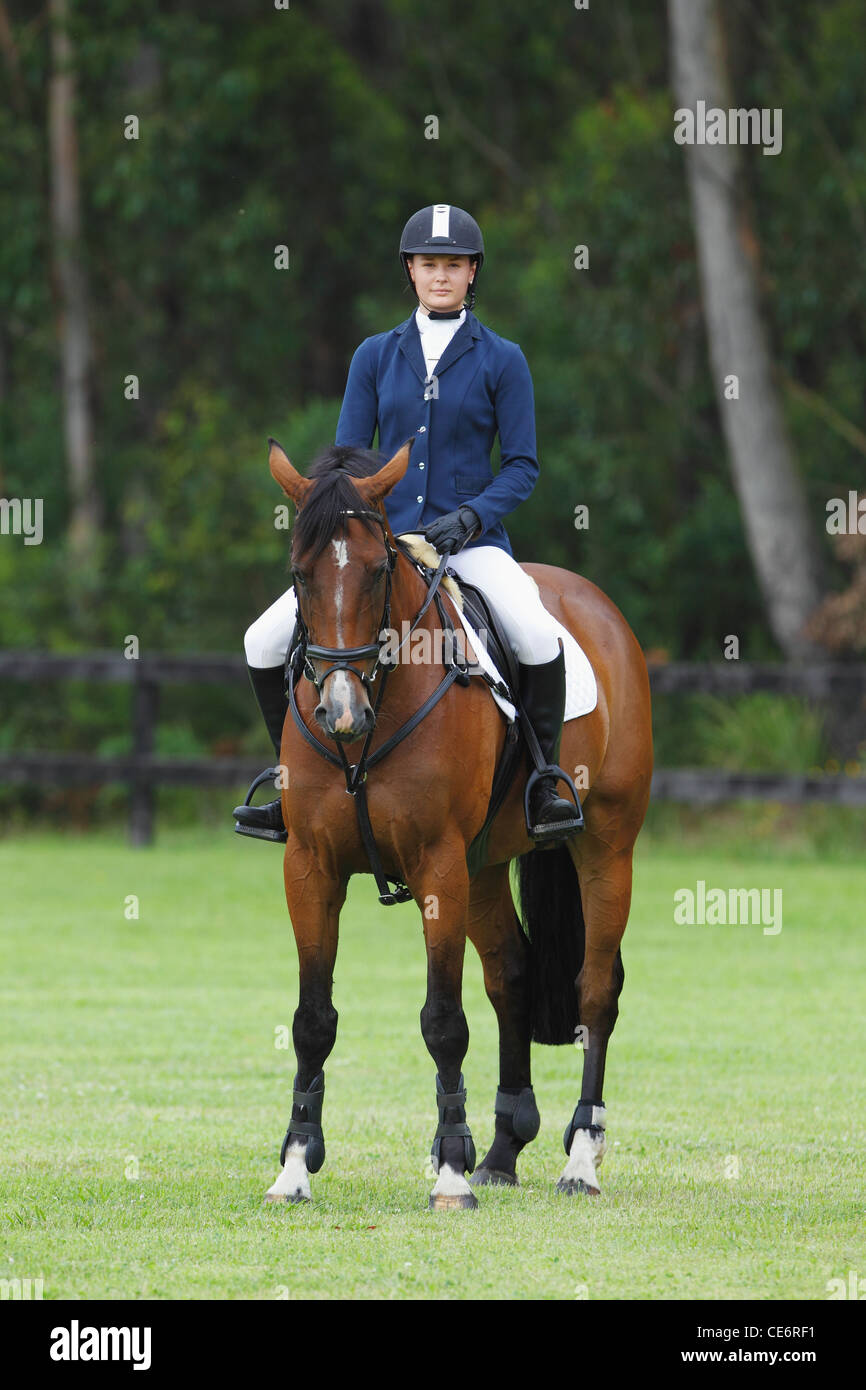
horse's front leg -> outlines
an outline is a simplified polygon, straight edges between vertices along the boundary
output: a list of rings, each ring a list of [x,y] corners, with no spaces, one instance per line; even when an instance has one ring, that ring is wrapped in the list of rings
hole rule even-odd
[[[332,1002],[333,973],[337,951],[339,916],[346,894],[346,881],[325,870],[310,852],[301,847],[290,832],[286,847],[284,865],[285,891],[297,945],[299,961],[299,1000],[292,1025],[297,1064],[291,1116],[280,1153],[281,1172],[265,1196],[267,1201],[299,1202],[311,1199],[309,1174],[317,1172],[324,1162],[325,1150],[321,1121],[324,1095],[324,1064],[335,1043],[338,1016]]]
[[[427,996],[420,1016],[422,1035],[437,1068],[436,1095],[439,1121],[433,1142],[432,1164],[437,1176],[429,1201],[431,1211],[478,1207],[478,1202],[465,1177],[475,1167],[475,1151],[465,1114],[466,1096],[461,1068],[468,1046],[469,1032],[462,1006],[462,983],[469,887],[463,840],[454,845],[439,844],[427,853],[419,875],[414,875],[412,884],[422,915],[427,955]]]

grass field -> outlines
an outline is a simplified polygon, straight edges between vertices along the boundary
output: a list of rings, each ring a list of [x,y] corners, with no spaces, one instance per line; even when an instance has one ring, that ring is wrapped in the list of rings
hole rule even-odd
[[[624,942],[626,982],[607,1067],[608,1142],[600,1199],[569,1199],[553,1192],[564,1159],[561,1134],[579,1094],[579,1055],[571,1048],[535,1048],[534,1080],[542,1116],[542,1132],[520,1159],[520,1190],[484,1190],[477,1213],[430,1214],[427,1160],[435,1122],[434,1069],[419,1033],[426,970],[420,921],[413,906],[379,909],[370,878],[355,880],[344,917],[334,999],[341,1014],[337,1045],[326,1067],[326,1160],[309,1207],[264,1206],[289,1110],[294,1054],[276,1047],[296,1000],[296,956],[282,893],[280,851],[231,837],[190,833],[141,853],[109,838],[24,837],[0,843],[3,894],[2,1023],[3,1091],[0,1277],[44,1278],[44,1298],[786,1298],[825,1299],[828,1279],[866,1270],[863,1204],[866,1152],[864,949],[866,865],[751,853],[747,860],[647,840],[639,856],[631,923]],[[783,930],[766,936],[760,926],[677,926],[672,894],[701,880],[710,885],[783,889]],[[496,1073],[496,1023],[470,950],[464,994],[472,1041],[465,1065],[471,1123],[480,1154],[491,1137]],[[125,899],[138,895],[139,919],[125,917]]]

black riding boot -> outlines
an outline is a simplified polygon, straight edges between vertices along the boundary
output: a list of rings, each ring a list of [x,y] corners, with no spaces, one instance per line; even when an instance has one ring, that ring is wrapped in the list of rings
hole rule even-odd
[[[288,707],[284,684],[285,668],[281,665],[273,668],[260,668],[248,667],[251,682],[279,763],[283,725]],[[245,804],[234,809],[237,833],[283,842],[287,839],[280,798],[260,806],[253,806],[248,803],[259,784],[277,776],[275,768],[266,770],[251,786]]]
[[[520,700],[522,709],[536,736],[542,757],[542,774],[530,788],[527,827],[531,837],[541,843],[558,841],[583,828],[583,817],[579,805],[560,796],[557,791],[558,775],[552,770],[544,775],[543,766],[554,766],[558,763],[565,703],[565,664],[562,649],[551,662],[534,665],[520,664]]]

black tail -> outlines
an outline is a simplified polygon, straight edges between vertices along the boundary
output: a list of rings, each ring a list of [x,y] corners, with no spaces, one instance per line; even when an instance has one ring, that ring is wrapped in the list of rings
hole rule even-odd
[[[581,968],[584,954],[585,930],[578,877],[567,848],[561,847],[542,851],[534,850],[518,859],[520,910],[524,930],[530,941],[530,966],[532,1037],[535,1042],[554,1045],[573,1043],[579,1022],[576,986],[576,978]]]

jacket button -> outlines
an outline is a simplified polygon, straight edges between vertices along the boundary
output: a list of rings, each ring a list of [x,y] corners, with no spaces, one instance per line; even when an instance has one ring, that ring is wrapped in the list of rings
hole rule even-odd
[[[423,496],[419,495],[416,498],[417,503],[421,504],[422,502],[423,504]]]
[[[426,426],[421,425],[423,426],[419,427],[418,433],[421,433],[426,432]]]
[[[418,466],[420,470],[424,469],[425,465],[424,461],[420,461]]]

